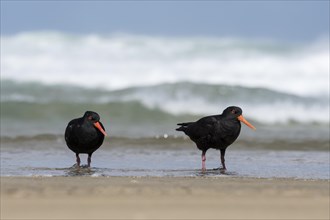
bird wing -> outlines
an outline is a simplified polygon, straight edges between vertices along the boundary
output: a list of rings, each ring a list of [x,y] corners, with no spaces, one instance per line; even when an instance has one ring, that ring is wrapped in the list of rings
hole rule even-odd
[[[65,132],[65,139],[67,144],[73,146],[71,145],[75,145],[78,141],[75,134],[75,131],[74,131],[78,122],[78,119],[74,119],[70,121],[67,126]]]
[[[203,139],[207,138],[208,139],[213,136],[216,128],[217,123],[217,119],[213,116],[210,116],[202,118],[194,123],[190,124],[188,127],[188,132],[187,132],[191,138],[198,139],[202,138]]]

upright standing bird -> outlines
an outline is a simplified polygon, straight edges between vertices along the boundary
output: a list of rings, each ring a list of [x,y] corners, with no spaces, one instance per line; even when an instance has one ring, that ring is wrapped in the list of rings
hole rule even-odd
[[[225,109],[221,115],[215,115],[204,117],[195,122],[189,122],[176,124],[182,127],[180,127],[175,130],[179,131],[183,131],[192,141],[196,143],[198,149],[202,150],[202,170],[206,170],[205,164],[206,158],[206,151],[210,148],[218,149],[221,153],[220,157],[222,166],[221,170],[226,171],[225,160],[225,152],[228,146],[232,144],[236,140],[240,133],[241,127],[240,121],[244,123],[253,130],[257,129],[247,121],[242,115],[242,109],[238,107],[234,106],[230,106]]]
[[[70,150],[76,153],[76,158],[77,166],[80,167],[80,159],[79,154],[83,153],[88,155],[87,163],[88,161],[88,167],[90,167],[92,154],[103,144],[104,138],[107,134],[106,133],[103,124],[99,121],[100,117],[97,112],[90,111],[86,111],[83,117],[74,119],[69,122],[66,128],[65,133],[65,139],[66,143]]]

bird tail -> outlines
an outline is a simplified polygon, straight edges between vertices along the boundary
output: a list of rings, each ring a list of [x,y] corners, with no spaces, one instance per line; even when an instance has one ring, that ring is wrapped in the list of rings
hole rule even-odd
[[[187,127],[188,126],[194,122],[186,122],[184,123],[179,123],[176,125],[181,126],[175,130],[179,131],[185,131]]]

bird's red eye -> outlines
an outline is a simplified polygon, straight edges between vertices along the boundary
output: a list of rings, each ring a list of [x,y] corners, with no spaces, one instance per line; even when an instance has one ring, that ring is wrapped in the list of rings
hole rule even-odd
[[[88,119],[91,120],[94,118],[92,116],[88,116]]]
[[[236,114],[236,111],[234,110],[232,110],[231,113]]]

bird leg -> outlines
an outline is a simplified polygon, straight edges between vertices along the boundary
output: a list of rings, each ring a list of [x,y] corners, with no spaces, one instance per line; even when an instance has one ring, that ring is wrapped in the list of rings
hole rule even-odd
[[[87,165],[89,168],[91,164],[91,160],[92,154],[88,154],[87,163],[88,163]]]
[[[205,160],[206,162],[206,155],[205,157],[206,152],[204,150],[202,153],[202,171],[206,171]]]
[[[80,158],[78,153],[76,153],[76,162],[78,169],[80,166]]]
[[[225,160],[225,153],[226,149],[222,149],[220,150],[221,154],[221,159],[222,169],[219,170],[226,171]]]

